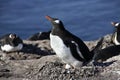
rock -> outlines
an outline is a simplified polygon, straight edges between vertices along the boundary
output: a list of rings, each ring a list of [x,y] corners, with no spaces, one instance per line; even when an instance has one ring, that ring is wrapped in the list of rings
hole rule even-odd
[[[120,59],[120,55],[107,59],[104,63],[109,65],[105,66],[101,67],[101,66],[96,68],[94,71],[93,68],[88,68],[72,69],[68,69],[68,70],[64,68],[65,66],[65,64],[56,56],[54,52],[51,48],[49,44],[49,40],[43,40],[33,41],[23,40],[24,44],[24,48],[20,51],[18,52],[14,52],[8,53],[0,52],[0,80],[119,80],[120,78]],[[106,35],[104,38],[104,43],[102,44],[102,48],[104,48],[113,45],[111,42],[111,35]],[[91,50],[95,47],[99,39],[98,40],[92,41],[85,41],[86,44],[89,48]]]
[[[4,59],[9,60],[23,60],[34,59],[38,59],[42,57],[42,56],[51,55],[55,54],[51,48],[49,44],[49,40],[43,40],[35,41],[31,41],[23,40],[24,44],[24,46],[22,50],[18,52],[16,52],[6,53],[1,51],[0,53],[0,57],[2,60],[6,60]]]

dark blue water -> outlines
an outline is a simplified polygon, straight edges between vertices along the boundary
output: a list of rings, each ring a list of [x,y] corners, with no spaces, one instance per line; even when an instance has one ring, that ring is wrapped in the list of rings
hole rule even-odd
[[[25,39],[29,37],[31,35],[38,32],[43,31],[47,31],[52,28],[50,22],[45,19],[46,14],[47,15],[61,19],[68,30],[79,37],[84,40],[94,40],[100,37],[113,32],[113,28],[110,23],[112,21],[116,21],[120,22],[120,0],[50,0],[52,1],[46,0],[0,0],[0,35],[1,35],[12,32],[12,33],[16,33],[18,35],[23,39]]]

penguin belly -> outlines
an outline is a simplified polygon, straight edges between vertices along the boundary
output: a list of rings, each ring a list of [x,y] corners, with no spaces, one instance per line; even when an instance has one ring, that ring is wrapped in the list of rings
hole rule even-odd
[[[18,46],[15,46],[15,47],[8,44],[7,44],[3,46],[1,46],[1,50],[7,52],[19,51],[20,50],[23,48],[23,44],[18,44]]]
[[[55,35],[50,34],[50,44],[52,48],[55,52],[58,57],[63,60],[63,62],[73,66],[74,67],[80,67],[82,63],[73,57],[71,52],[70,48],[66,46],[60,37]]]

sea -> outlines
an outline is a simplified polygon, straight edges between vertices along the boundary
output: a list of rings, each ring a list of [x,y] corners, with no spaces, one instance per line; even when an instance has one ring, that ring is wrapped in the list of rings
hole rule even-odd
[[[0,36],[1,36],[8,33],[15,33],[20,37],[23,39],[27,39],[32,35],[39,32],[45,32],[51,30],[52,25],[51,24],[45,17],[47,15],[48,15],[55,18],[59,18],[63,23],[66,29],[83,40],[86,41],[95,40],[103,36],[108,34],[112,34],[115,28],[111,25],[111,21],[116,22],[120,22],[120,0],[0,0]]]

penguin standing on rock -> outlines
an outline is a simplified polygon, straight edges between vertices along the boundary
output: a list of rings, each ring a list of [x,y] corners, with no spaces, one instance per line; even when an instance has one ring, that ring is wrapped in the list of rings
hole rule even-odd
[[[10,33],[11,34],[7,34],[1,37],[0,40],[0,46],[1,50],[5,52],[9,52],[20,51],[23,47],[23,42],[22,41],[16,34]]]
[[[115,45],[120,45],[120,23],[116,22],[111,22],[111,23],[116,29],[114,33],[113,32],[112,41]]]
[[[62,59],[64,63],[65,62],[66,63],[66,67],[64,68],[70,68],[71,66],[75,68],[78,68],[82,66],[84,62],[89,62],[92,58],[93,55],[90,52],[88,48],[81,39],[77,37],[65,29],[63,24],[62,21],[58,20],[60,19],[49,17],[51,16],[46,16],[46,20],[47,19],[51,22],[53,26],[50,34],[50,44],[52,48],[56,53],[58,57]]]

